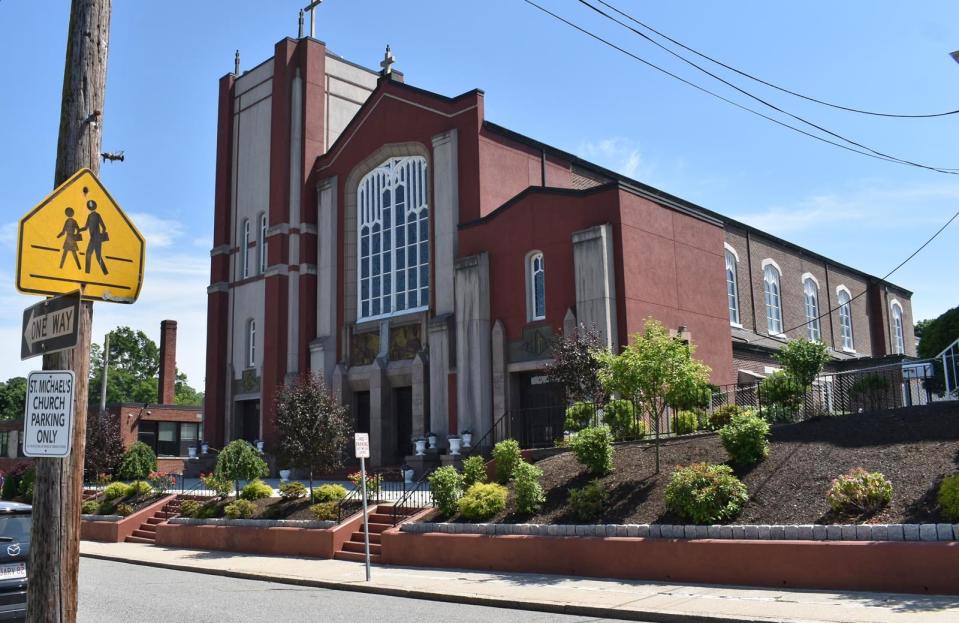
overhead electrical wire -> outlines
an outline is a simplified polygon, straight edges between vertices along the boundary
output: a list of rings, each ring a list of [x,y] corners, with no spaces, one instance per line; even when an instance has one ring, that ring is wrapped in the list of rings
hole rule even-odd
[[[728,104],[798,133],[819,141],[863,156],[907,166],[917,166],[942,173],[954,175],[958,172],[947,169],[940,169],[919,165],[908,164],[898,159],[855,148],[812,133],[763,113],[750,107],[734,101],[707,88],[694,83],[647,60],[576,24],[536,3],[532,0],[523,1],[572,28],[618,51],[651,68]]]
[[[956,174],[959,169],[951,169],[928,165],[897,157],[874,149],[837,133],[786,110],[760,97],[755,95],[679,54],[643,33],[606,12],[586,0],[578,0],[580,3],[606,18],[636,34],[642,38],[703,73],[719,81],[740,93],[776,111],[840,140],[875,154],[900,163],[942,173]]]
[[[872,116],[909,119],[920,119],[944,117],[959,114],[959,109],[937,113],[921,114],[908,114],[877,112],[832,103],[794,91],[770,82],[716,59],[689,46],[652,27],[604,0],[596,0],[601,4],[633,22],[645,29],[702,58],[742,76],[774,89],[805,100],[829,107],[850,112]]]

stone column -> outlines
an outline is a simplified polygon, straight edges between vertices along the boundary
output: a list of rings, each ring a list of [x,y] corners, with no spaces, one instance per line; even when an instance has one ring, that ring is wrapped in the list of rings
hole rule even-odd
[[[485,253],[458,259],[455,265],[455,301],[457,400],[458,425],[460,429],[469,428],[482,437],[492,425],[491,331],[489,291],[489,256]]]
[[[572,237],[574,252],[574,262],[577,318],[579,323],[599,331],[604,345],[615,353],[619,344],[617,326],[615,279],[615,264],[613,260],[613,250],[612,227],[610,223],[575,232]]]
[[[431,319],[428,325],[429,363],[428,375],[429,385],[429,428],[432,432],[443,435],[448,435],[449,409],[448,384],[448,376],[450,368],[450,343],[451,339],[450,323],[453,315],[449,314]]]
[[[432,197],[434,250],[435,257],[433,259],[435,312],[438,316],[454,312],[454,279],[453,268],[457,253],[457,233],[459,204],[458,177],[458,138],[457,129],[433,136],[433,180],[434,192]]]
[[[495,422],[506,413],[509,407],[508,380],[508,374],[507,369],[508,359],[505,327],[500,319],[493,324],[491,332],[492,389],[492,422]],[[486,431],[475,430],[476,439],[485,434]]]
[[[392,450],[395,446],[395,422],[391,416],[390,401],[391,388],[386,373],[386,362],[381,358],[376,358],[371,366],[369,385],[370,397],[370,441],[371,465],[376,466],[382,466],[388,463],[392,456]]]
[[[411,368],[412,402],[412,434],[416,437],[424,435],[427,431],[425,429],[429,413],[429,388],[430,365],[425,353],[422,349],[414,357]]]
[[[317,189],[318,216],[317,223],[317,337],[310,344],[311,368],[315,374],[322,374],[327,383],[331,383],[333,371],[337,361],[336,344],[337,327],[336,310],[336,264],[337,226],[336,211],[337,199],[336,195],[337,177],[332,177],[319,182]]]

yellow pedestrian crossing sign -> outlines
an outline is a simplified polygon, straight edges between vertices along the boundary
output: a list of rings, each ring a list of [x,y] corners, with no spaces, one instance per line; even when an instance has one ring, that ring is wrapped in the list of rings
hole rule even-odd
[[[81,169],[54,191],[19,221],[17,268],[17,289],[25,293],[51,295],[67,293],[82,287],[83,299],[131,304],[138,298],[142,284],[145,254],[145,239],[90,169]]]

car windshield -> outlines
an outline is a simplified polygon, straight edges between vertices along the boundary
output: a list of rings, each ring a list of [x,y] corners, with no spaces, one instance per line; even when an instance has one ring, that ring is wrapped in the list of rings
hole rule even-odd
[[[13,541],[23,543],[30,542],[31,516],[28,514],[0,514],[0,538],[5,537],[9,538]]]

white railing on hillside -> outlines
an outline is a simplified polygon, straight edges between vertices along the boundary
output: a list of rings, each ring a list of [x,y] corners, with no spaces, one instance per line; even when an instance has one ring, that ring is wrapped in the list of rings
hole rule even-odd
[[[942,362],[946,396],[951,396],[954,394],[959,394],[959,338],[935,357]]]

